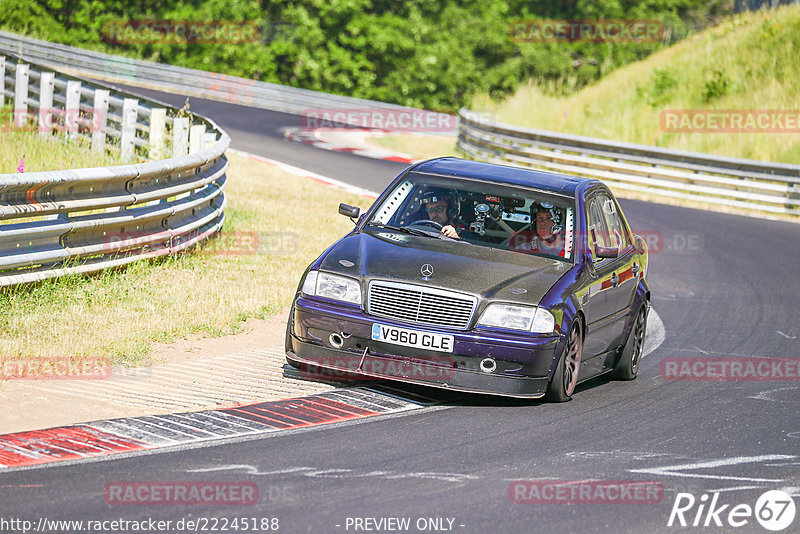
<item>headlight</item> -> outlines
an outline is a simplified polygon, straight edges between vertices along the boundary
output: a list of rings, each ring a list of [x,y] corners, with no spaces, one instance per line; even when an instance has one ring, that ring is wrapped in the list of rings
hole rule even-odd
[[[301,291],[307,295],[316,295],[316,288],[318,271],[313,270],[308,272],[303,284]]]
[[[305,295],[314,295],[351,303],[361,305],[361,290],[359,282],[353,279],[324,272],[314,271],[310,271],[307,275],[301,290]]]
[[[540,333],[552,333],[555,325],[554,315],[544,308],[501,304],[490,304],[484,311],[477,323],[481,325]]]

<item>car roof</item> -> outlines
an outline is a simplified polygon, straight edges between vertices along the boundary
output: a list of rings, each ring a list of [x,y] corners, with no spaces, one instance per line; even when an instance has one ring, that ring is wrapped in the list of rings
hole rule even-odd
[[[480,180],[503,184],[510,184],[536,188],[567,196],[576,196],[576,192],[583,184],[602,183],[595,179],[579,177],[535,170],[488,163],[463,159],[455,157],[443,157],[422,162],[409,171],[413,172]]]

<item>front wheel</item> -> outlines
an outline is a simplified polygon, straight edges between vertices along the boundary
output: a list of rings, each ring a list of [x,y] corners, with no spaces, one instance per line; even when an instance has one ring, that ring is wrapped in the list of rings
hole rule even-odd
[[[577,384],[581,360],[583,337],[582,328],[580,320],[576,319],[573,323],[570,329],[566,345],[563,350],[554,374],[552,379],[549,384],[545,399],[552,402],[565,402],[570,400]]]
[[[640,307],[627,342],[625,345],[618,361],[614,368],[613,374],[614,378],[621,380],[632,380],[637,377],[646,330],[648,310],[648,304],[646,300]]]

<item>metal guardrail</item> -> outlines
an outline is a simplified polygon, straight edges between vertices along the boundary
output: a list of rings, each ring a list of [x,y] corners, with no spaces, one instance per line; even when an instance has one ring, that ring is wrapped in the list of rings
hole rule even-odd
[[[88,273],[181,251],[218,232],[224,221],[226,170],[229,164],[225,155],[231,138],[212,121],[199,115],[185,114],[157,101],[146,99],[60,73],[49,72],[47,68],[0,55],[0,97],[13,104],[12,128],[38,126],[38,134],[51,139],[53,130],[61,130],[65,136],[90,138],[93,150],[119,150],[123,159],[148,156],[151,161],[110,167],[0,174],[0,287],[30,282],[71,274]],[[172,158],[152,160],[164,156],[171,150]]]
[[[301,115],[306,110],[330,109],[403,111],[411,108],[393,104],[325,93],[221,74],[102,53],[31,38],[0,30],[0,53],[11,53],[30,61],[66,72],[107,81],[184,94],[196,97]],[[435,114],[427,113],[440,125],[439,115],[445,120],[445,114]]]
[[[716,156],[551,132],[487,121],[483,115],[461,108],[457,146],[467,155],[474,158],[568,174],[598,178],[619,189],[772,213],[800,215],[800,166],[787,164]]]

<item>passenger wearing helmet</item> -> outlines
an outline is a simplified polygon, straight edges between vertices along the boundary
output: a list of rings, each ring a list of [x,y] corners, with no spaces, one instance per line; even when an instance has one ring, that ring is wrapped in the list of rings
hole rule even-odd
[[[459,238],[459,231],[464,229],[464,224],[458,220],[459,210],[459,202],[457,194],[453,191],[449,191],[443,188],[431,187],[423,191],[421,199],[422,211],[421,211],[423,219],[429,220],[441,226],[440,232],[447,237],[455,238]]]
[[[550,202],[533,203],[531,207],[532,226],[534,230],[525,230],[512,235],[509,241],[509,249],[531,253],[538,253],[564,257],[564,234],[562,210],[554,207]]]

